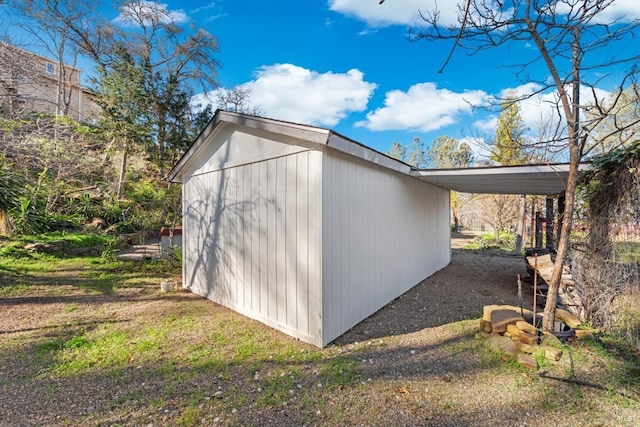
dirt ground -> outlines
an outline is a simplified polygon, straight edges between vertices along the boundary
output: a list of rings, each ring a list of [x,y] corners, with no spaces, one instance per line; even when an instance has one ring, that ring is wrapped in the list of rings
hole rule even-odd
[[[341,426],[345,425],[474,426],[639,425],[638,407],[615,401],[609,391],[576,388],[561,382],[546,382],[529,373],[500,368],[501,361],[483,359],[482,342],[474,338],[478,322],[459,320],[480,318],[484,304],[518,304],[517,275],[526,276],[524,259],[501,251],[459,249],[474,236],[462,235],[453,237],[451,263],[347,332],[321,351],[188,292],[159,293],[157,282],[141,288],[121,288],[112,294],[89,293],[70,287],[66,293],[48,295],[42,290],[0,300],[0,426],[35,425],[224,425]],[[121,331],[150,329],[168,320],[190,324],[180,336],[166,337],[171,344],[161,349],[158,360],[148,364],[135,360],[121,370],[69,377],[54,375],[42,342],[64,342],[75,335],[98,330],[102,324],[114,323]],[[252,369],[230,358],[228,364],[197,368],[202,359],[183,364],[185,347],[201,349],[203,358],[216,357],[204,351],[217,346],[235,356],[248,334],[259,335],[261,342],[294,349],[286,360],[277,361],[269,356]],[[597,371],[601,365],[597,357],[570,370],[577,378],[600,382]],[[348,368],[353,378],[347,386],[327,386],[326,372],[333,366]],[[290,380],[278,404],[260,405],[266,387]],[[319,357],[299,363],[295,356],[316,352]],[[575,419],[567,424],[567,404]],[[531,306],[531,297],[525,292],[525,307]],[[214,344],[211,337],[216,337],[227,344]],[[212,374],[211,370],[221,369],[224,374]]]
[[[522,256],[510,255],[502,250],[462,250],[475,236],[471,234],[454,234],[451,241],[452,251],[452,259],[450,264],[425,280],[339,338],[336,343],[347,343],[366,339],[416,331],[466,319],[474,319],[482,316],[483,305],[500,304],[519,305],[517,278],[519,274],[524,280],[527,276],[526,264]],[[532,308],[532,296],[527,292],[529,288],[523,280],[522,285],[523,303],[526,308]]]

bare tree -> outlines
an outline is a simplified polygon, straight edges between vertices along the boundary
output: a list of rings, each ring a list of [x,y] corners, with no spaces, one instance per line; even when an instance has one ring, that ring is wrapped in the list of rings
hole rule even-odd
[[[191,112],[188,100],[197,92],[207,92],[217,87],[216,79],[218,63],[215,58],[218,50],[217,40],[213,35],[186,22],[186,16],[177,16],[167,9],[166,4],[141,0],[124,0],[117,3],[120,14],[117,19],[108,21],[96,13],[91,13],[95,8],[86,0],[27,0],[30,16],[37,20],[46,19],[65,29],[65,36],[69,42],[81,54],[91,59],[99,70],[109,70],[112,63],[118,63],[120,56],[119,48],[125,46],[134,62],[141,67],[144,73],[144,90],[149,112],[146,116],[152,130],[155,147],[154,156],[162,170],[166,149],[175,143],[175,127],[183,125],[182,121],[187,120]],[[22,4],[16,0],[11,0],[17,4]]]
[[[420,12],[426,26],[410,32],[415,40],[452,40],[453,47],[440,72],[444,70],[456,48],[462,48],[473,54],[508,44],[533,44],[538,52],[523,63],[512,64],[514,72],[526,82],[536,82],[537,89],[533,95],[554,91],[557,99],[556,108],[557,118],[552,137],[543,142],[550,144],[560,144],[565,147],[569,157],[569,172],[565,192],[566,204],[554,269],[544,313],[543,328],[552,330],[558,291],[564,264],[568,253],[580,163],[595,144],[591,141],[592,131],[619,111],[616,99],[608,100],[599,99],[597,90],[603,75],[622,70],[624,75],[619,81],[617,92],[622,93],[637,78],[640,53],[637,49],[623,49],[620,45],[633,38],[640,22],[637,18],[623,16],[616,19],[606,18],[614,0],[508,0],[504,1],[480,0],[467,0],[458,6],[459,16],[457,25],[441,26],[439,10]],[[640,120],[636,117],[631,121],[609,120],[613,124],[605,137],[610,138],[637,124]],[[544,63],[546,72],[536,79],[529,74],[533,64]],[[593,98],[590,103],[581,102],[583,94],[590,94]]]
[[[251,104],[251,89],[243,86],[237,86],[231,89],[225,89],[221,88],[215,91],[215,95],[217,107],[224,110],[258,116],[262,116],[266,113],[258,106]]]
[[[7,0],[7,6],[9,11],[16,17],[14,24],[31,37],[29,45],[33,43],[38,51],[45,52],[55,61],[54,71],[56,83],[55,106],[55,114],[69,115],[72,102],[79,95],[73,90],[80,90],[80,74],[76,66],[78,55],[78,48],[71,38],[73,34],[69,27],[58,16],[63,13],[70,22],[84,22],[95,12],[96,2],[81,0]]]

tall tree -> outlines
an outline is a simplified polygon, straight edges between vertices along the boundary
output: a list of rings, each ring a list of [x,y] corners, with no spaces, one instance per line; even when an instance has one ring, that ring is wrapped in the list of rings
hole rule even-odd
[[[427,158],[423,141],[418,137],[414,137],[411,146],[404,146],[402,143],[394,141],[390,150],[386,154],[417,168],[425,168],[427,165]]]
[[[467,167],[473,162],[474,156],[471,147],[466,142],[462,142],[450,137],[444,135],[435,139],[427,152],[427,156],[431,167],[440,168],[456,168]],[[452,190],[450,199],[451,207],[451,215],[453,219],[453,228],[455,232],[460,232],[460,211],[464,204],[468,201],[468,198],[459,193]]]
[[[427,153],[430,166],[436,168],[455,168],[468,167],[474,160],[474,155],[472,149],[466,142],[462,142],[454,138],[443,135],[436,138],[433,142]]]
[[[615,113],[607,117],[598,124],[593,131],[593,139],[592,137],[593,151],[598,155],[605,154],[617,148],[627,146],[636,141],[640,140],[640,85],[635,82],[623,90],[617,90],[611,93],[606,101],[606,105],[612,104],[615,109]],[[588,116],[590,117],[599,112],[589,112]],[[623,127],[623,131],[618,131],[619,127]]]
[[[495,137],[491,149],[490,159],[502,165],[516,165],[525,163],[528,161],[526,152],[527,142],[525,135],[526,127],[521,116],[520,107],[513,94],[501,103],[502,110],[498,118]]]
[[[182,127],[190,114],[190,103],[184,101],[191,98],[196,92],[208,92],[216,87],[218,43],[215,37],[206,31],[184,22],[184,16],[170,12],[165,3],[142,0],[125,0],[118,3],[119,16],[114,20],[108,21],[96,13],[82,15],[82,19],[78,19],[78,11],[82,11],[86,0],[27,0],[34,16],[42,16],[68,29],[68,39],[80,53],[94,61],[103,73],[113,69],[110,63],[120,61],[121,50],[124,46],[135,63],[141,66],[143,74],[142,88],[151,113],[144,116],[154,143],[151,152],[162,171],[167,157],[166,148],[174,146],[180,132],[178,128]]]
[[[386,154],[391,157],[396,159],[402,161],[406,158],[406,148],[401,142],[393,141],[390,150],[388,150]]]
[[[530,159],[526,150],[532,148],[525,137],[526,127],[521,116],[520,106],[516,99],[515,94],[511,93],[501,104],[502,110],[498,118],[495,137],[491,149],[491,160],[503,165],[517,165],[526,163]],[[516,231],[515,248],[515,253],[521,253],[524,245],[524,232],[526,212],[526,200],[525,195],[517,199],[508,195],[502,195],[489,198],[498,204],[496,211],[500,215],[513,210],[513,206],[506,206],[510,203],[518,203],[519,207]],[[500,230],[496,228],[496,238],[499,239]]]
[[[115,54],[108,66],[97,66],[97,76],[95,80],[95,90],[99,95],[98,102],[101,107],[100,126],[105,136],[111,140],[111,146],[118,148],[122,155],[116,194],[118,199],[122,198],[126,173],[128,155],[133,151],[149,142],[149,125],[145,118],[151,113],[146,95],[143,89],[144,73],[141,65],[136,63],[125,47],[121,46],[114,49]]]
[[[582,102],[581,94],[586,91],[596,94],[602,76],[615,67],[620,71],[624,65],[628,67],[617,88],[622,92],[629,84],[631,77],[639,72],[636,66],[640,56],[638,49],[614,50],[618,43],[627,43],[635,34],[640,22],[637,18],[624,16],[617,18],[609,18],[614,0],[539,0],[494,2],[490,0],[467,0],[458,6],[460,24],[444,27],[439,24],[439,11],[421,13],[426,25],[415,34],[415,39],[436,40],[451,40],[453,44],[451,54],[457,46],[475,53],[507,44],[523,45],[530,44],[538,51],[522,63],[516,65],[516,71],[526,75],[528,81],[533,81],[530,71],[539,61],[544,64],[545,70],[537,81],[538,93],[553,89],[557,97],[557,108],[562,124],[549,142],[560,141],[565,145],[570,164],[565,193],[566,205],[553,273],[544,312],[543,328],[551,331],[555,317],[556,301],[564,264],[568,253],[580,163],[589,150],[591,133],[602,121],[616,114],[615,105],[607,104],[595,97],[591,105]],[[621,123],[614,120],[616,134],[634,123]]]

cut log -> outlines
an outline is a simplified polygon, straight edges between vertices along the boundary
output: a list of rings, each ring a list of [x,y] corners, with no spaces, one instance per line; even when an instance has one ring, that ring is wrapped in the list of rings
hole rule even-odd
[[[491,333],[492,331],[492,327],[491,322],[486,320],[483,318],[484,319],[480,319],[480,324],[479,322],[480,330],[487,333]]]
[[[536,335],[528,333],[528,332],[521,331],[521,332],[517,337],[518,341],[531,345],[537,345],[538,341],[538,337]]]
[[[512,337],[517,337],[520,333],[524,332],[515,324],[508,324],[507,327],[506,333],[510,333],[508,334]]]
[[[562,345],[562,343],[556,336],[551,333],[547,332],[543,332],[543,335],[541,336],[540,343],[544,345]]]
[[[500,333],[504,333],[507,329],[507,324],[514,324],[519,321],[524,321],[523,317],[515,311],[508,309],[495,309],[491,311],[491,321],[493,332]]]
[[[519,342],[515,342],[515,344],[519,351],[526,353],[531,354],[535,353],[538,349],[538,347],[533,345],[531,345],[521,342],[517,341]]]
[[[502,306],[496,305],[487,305],[483,307],[483,315],[482,319],[488,322],[491,322],[491,314],[493,310],[498,309]]]
[[[537,369],[538,366],[536,360],[532,357],[528,355],[521,353],[517,355],[517,362],[521,365],[530,369]]]
[[[582,323],[578,317],[571,313],[565,310],[561,309],[556,309],[555,318],[562,321],[570,327],[575,328],[581,325]]]
[[[544,357],[549,360],[558,361],[559,361],[563,354],[562,350],[557,349],[557,348],[546,345],[541,345],[543,346],[539,346],[539,350]]]
[[[531,324],[525,321],[518,321],[517,323],[516,321],[516,326],[521,330],[529,333],[535,335],[538,333],[538,330]]]
[[[487,339],[487,344],[495,351],[501,353],[505,353],[514,358],[516,357],[519,352],[518,349],[512,340],[496,333],[491,333]]]

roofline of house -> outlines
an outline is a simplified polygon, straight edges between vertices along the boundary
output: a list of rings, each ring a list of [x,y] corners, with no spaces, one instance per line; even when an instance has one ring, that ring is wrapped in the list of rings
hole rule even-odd
[[[45,61],[50,62],[55,64],[59,64],[61,62],[59,61],[45,56],[25,49],[7,42],[1,41],[0,40],[0,44],[4,45],[9,48],[19,51],[21,53],[27,54]],[[81,69],[63,62],[64,66],[81,73],[82,71]]]
[[[399,172],[409,175],[411,166],[380,152],[328,129],[279,120],[226,111],[218,109],[205,128],[198,136],[172,169],[166,177],[171,182],[178,182],[177,178],[180,172],[215,133],[226,123],[250,127],[303,140],[322,146],[327,146],[342,152]]]

